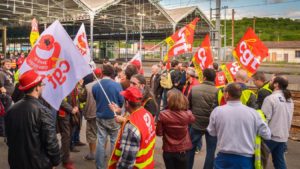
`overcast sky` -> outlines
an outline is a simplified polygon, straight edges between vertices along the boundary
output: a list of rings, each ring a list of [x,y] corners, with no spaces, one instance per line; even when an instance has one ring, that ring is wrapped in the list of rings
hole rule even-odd
[[[239,19],[243,17],[251,17],[255,16],[260,17],[273,17],[277,18],[280,17],[296,19],[300,19],[300,0],[221,0],[221,6],[228,6],[227,13],[227,19],[231,18],[231,9],[235,9],[236,13],[235,18]],[[210,0],[161,0],[160,3],[163,6],[167,8],[172,8],[188,6],[193,6],[197,5],[201,11],[202,10],[209,18]],[[212,8],[215,8],[216,0],[211,0]],[[222,10],[222,18],[224,18],[224,10]]]

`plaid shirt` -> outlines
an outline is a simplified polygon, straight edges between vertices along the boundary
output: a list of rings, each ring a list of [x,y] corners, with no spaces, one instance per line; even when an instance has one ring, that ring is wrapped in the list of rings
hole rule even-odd
[[[136,158],[136,154],[138,153],[140,146],[140,144],[141,136],[139,131],[135,126],[128,122],[125,126],[123,132],[121,140],[121,147],[122,153],[118,163],[117,164],[117,168],[120,169],[130,169],[134,167],[135,162]]]

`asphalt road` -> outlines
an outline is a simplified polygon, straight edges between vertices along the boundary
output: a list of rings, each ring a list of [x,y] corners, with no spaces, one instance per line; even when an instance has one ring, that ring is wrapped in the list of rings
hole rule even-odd
[[[288,168],[289,169],[299,169],[300,167],[299,159],[300,155],[300,142],[290,141],[288,143],[288,154],[287,152],[286,157]],[[73,160],[75,164],[76,169],[95,169],[95,162],[93,161],[86,161],[82,158],[88,151],[88,146],[82,146],[84,147],[79,147],[77,148],[81,151],[78,153],[71,153],[71,157]],[[154,158],[155,162],[155,169],[165,169],[164,164],[162,156],[162,139],[158,136],[157,139],[155,147],[155,154]],[[7,160],[7,153],[8,149],[2,138],[0,138],[0,168],[3,169],[9,169],[9,166]],[[205,142],[203,138],[203,141],[204,145],[200,153],[196,154],[195,159],[194,169],[198,169],[203,168],[204,161],[205,155]],[[85,134],[85,123],[84,121],[83,126],[83,127],[81,131],[81,140],[86,143]],[[269,162],[270,162],[267,169],[273,169],[273,167],[270,158]],[[57,169],[63,169],[61,165],[56,168]]]

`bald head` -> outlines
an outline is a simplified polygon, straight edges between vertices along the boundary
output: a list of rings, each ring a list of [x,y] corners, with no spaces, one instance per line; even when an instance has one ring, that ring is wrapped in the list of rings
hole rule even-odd
[[[236,77],[234,78],[236,78],[236,82],[245,83],[249,82],[248,81],[248,75],[246,71],[244,70],[240,70],[236,73]]]

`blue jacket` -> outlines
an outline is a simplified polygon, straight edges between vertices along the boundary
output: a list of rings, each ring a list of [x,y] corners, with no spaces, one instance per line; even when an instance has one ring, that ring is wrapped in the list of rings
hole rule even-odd
[[[97,82],[92,88],[92,93],[95,100],[97,109],[96,114],[97,118],[106,119],[110,119],[114,118],[114,114],[110,109],[108,104],[109,104],[108,100],[106,99],[105,95],[102,90],[99,84]],[[122,88],[120,84],[112,80],[112,79],[105,78],[100,81],[100,82],[107,95],[110,100],[110,101],[115,103],[120,107],[122,107],[124,100],[123,96],[119,95],[122,90]]]

